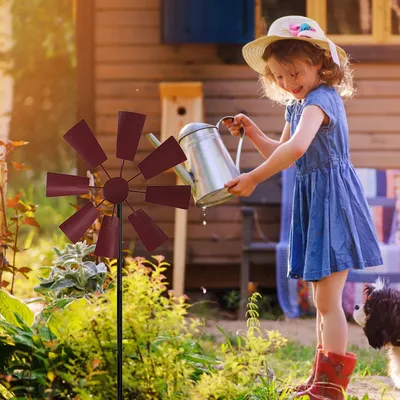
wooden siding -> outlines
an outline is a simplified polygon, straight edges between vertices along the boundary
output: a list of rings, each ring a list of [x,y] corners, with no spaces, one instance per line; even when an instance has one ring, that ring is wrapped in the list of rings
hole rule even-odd
[[[256,74],[245,65],[224,65],[218,55],[218,47],[211,45],[182,45],[170,46],[161,44],[161,0],[95,0],[94,59],[94,129],[100,142],[111,158],[104,164],[114,174],[119,173],[119,162],[113,158],[117,125],[117,111],[128,110],[147,114],[144,133],[152,132],[159,136],[161,123],[161,105],[159,95],[159,81],[202,81],[204,86],[206,121],[213,124],[223,116],[245,111],[270,137],[278,138],[284,125],[283,108],[262,98]],[[356,166],[390,168],[400,168],[400,68],[399,64],[366,63],[354,65],[357,93],[347,104],[350,133],[351,159]],[[189,211],[188,234],[189,263],[238,263],[240,259],[242,219],[238,200],[234,199],[226,204],[207,210],[207,224],[203,227],[200,210],[192,205]],[[143,207],[159,224],[171,238],[167,245],[159,251],[172,249],[174,211],[165,207],[143,204],[143,195],[137,194],[129,199],[135,207]],[[265,208],[258,211],[259,229],[255,234],[263,234],[276,241],[279,234],[279,208]],[[247,140],[243,148],[242,166],[252,168],[263,160]],[[132,176],[137,169],[134,165],[152,151],[151,146],[143,137],[135,163],[126,163],[125,177]],[[175,176],[167,173],[146,182],[140,177],[131,183],[142,189],[145,184],[175,184]],[[232,155],[236,152],[237,140],[225,132],[223,137]],[[125,240],[135,238],[133,228],[128,223],[124,228]]]

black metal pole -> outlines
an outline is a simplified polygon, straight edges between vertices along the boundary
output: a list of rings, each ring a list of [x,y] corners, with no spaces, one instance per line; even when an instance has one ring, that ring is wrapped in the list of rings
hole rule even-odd
[[[122,251],[122,204],[118,202],[117,207],[117,216],[119,219],[119,250],[117,264],[117,400],[123,400],[123,349],[122,345],[123,339],[123,325],[122,312],[123,304],[122,300],[123,295],[122,286],[122,266],[123,262]]]

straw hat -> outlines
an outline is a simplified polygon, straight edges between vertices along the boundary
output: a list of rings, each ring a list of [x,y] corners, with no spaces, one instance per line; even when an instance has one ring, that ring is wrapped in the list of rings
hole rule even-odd
[[[248,43],[242,48],[243,57],[250,67],[259,73],[263,75],[265,71],[265,63],[263,56],[266,48],[272,43],[279,40],[288,39],[296,39],[310,42],[316,46],[330,51],[333,61],[340,66],[340,60],[344,61],[348,59],[345,51],[326,37],[324,32],[314,20],[301,16],[287,16],[278,19],[271,24],[267,35]]]

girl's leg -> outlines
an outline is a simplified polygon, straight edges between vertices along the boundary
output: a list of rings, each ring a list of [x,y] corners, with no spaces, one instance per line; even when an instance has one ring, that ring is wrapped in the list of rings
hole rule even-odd
[[[317,344],[317,348],[318,346],[322,347],[322,331],[323,327],[322,322],[322,318],[321,313],[320,313],[317,308],[316,317],[316,324]],[[317,307],[316,299],[317,287],[317,282],[312,282],[313,294],[313,301],[315,306]]]
[[[316,283],[316,307],[322,317],[323,324],[322,337],[323,350],[341,355],[346,353],[348,329],[346,318],[342,305],[342,294],[348,273],[348,269],[344,271],[336,272]]]
[[[296,392],[302,392],[308,390],[313,384],[316,372],[318,352],[319,349],[322,349],[322,330],[321,332],[322,327],[321,316],[317,310],[316,326],[317,342],[316,353],[314,359],[313,366],[309,376],[303,384],[299,385],[295,388]],[[317,282],[312,282],[313,294],[313,300],[315,307],[316,305]]]

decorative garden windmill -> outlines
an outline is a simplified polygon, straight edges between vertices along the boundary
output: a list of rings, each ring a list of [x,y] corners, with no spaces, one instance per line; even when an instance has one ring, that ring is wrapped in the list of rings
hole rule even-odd
[[[142,161],[138,165],[140,172],[128,180],[123,178],[123,170],[125,161],[134,161],[146,117],[145,115],[121,110],[118,114],[118,125],[116,157],[122,160],[119,177],[111,177],[102,164],[106,161],[107,157],[85,120],[81,120],[65,134],[64,138],[89,165],[92,169],[101,167],[109,179],[105,183],[102,188],[104,200],[98,204],[94,205],[89,202],[61,224],[60,228],[73,243],[77,242],[100,215],[98,208],[106,200],[114,205],[112,216],[104,215],[94,254],[99,256],[118,259],[117,268],[117,390],[118,400],[122,399],[122,237],[122,203],[126,202],[133,211],[127,218],[137,233],[147,251],[151,252],[168,240],[167,236],[150,217],[141,209],[134,210],[127,200],[129,193],[138,191],[129,189],[129,182],[141,175],[147,180],[185,161],[186,157],[175,138],[171,136]],[[163,205],[187,210],[189,206],[191,193],[191,187],[187,185],[177,186],[147,186],[145,192],[138,192],[145,194],[145,202]],[[89,178],[85,177],[48,172],[47,177],[46,197],[87,194],[93,187],[89,186]],[[117,217],[113,216],[117,208]]]

